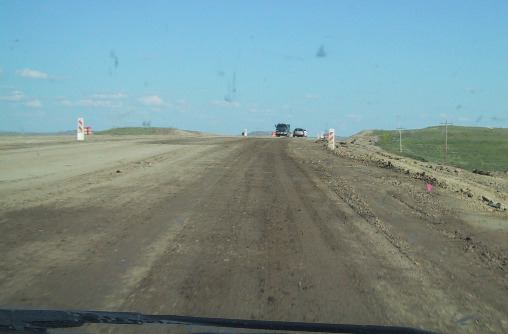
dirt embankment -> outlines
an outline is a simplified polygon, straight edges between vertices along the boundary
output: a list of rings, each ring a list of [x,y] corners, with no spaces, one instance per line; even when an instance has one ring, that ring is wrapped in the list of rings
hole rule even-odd
[[[335,154],[368,164],[389,169],[406,174],[413,178],[422,180],[432,185],[447,189],[454,197],[465,200],[463,209],[484,212],[490,212],[495,214],[501,211],[507,211],[508,205],[508,175],[498,172],[490,172],[486,175],[451,166],[427,162],[423,162],[389,153],[374,144],[380,139],[370,130],[367,130],[338,142],[336,146]]]

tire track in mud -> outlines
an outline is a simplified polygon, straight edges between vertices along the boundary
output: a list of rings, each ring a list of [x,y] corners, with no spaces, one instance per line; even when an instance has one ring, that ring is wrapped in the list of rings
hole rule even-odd
[[[353,221],[363,219],[344,205],[338,205],[334,202],[329,200],[325,185],[309,175],[309,171],[293,158],[284,146],[284,151],[280,151],[281,158],[276,165],[279,177],[279,185],[289,196],[291,203],[289,212],[291,225],[291,229],[296,232],[298,243],[298,251],[290,260],[300,260],[300,274],[306,287],[302,293],[294,291],[301,299],[298,317],[309,317],[313,321],[380,323],[387,320],[387,316],[380,301],[370,294],[366,278],[352,263],[354,258],[358,258],[358,254],[350,248],[350,244],[355,241],[355,237],[350,234],[346,226]]]
[[[161,306],[155,312],[213,316],[302,321],[320,321],[378,323],[386,322],[387,315],[381,304],[368,290],[365,277],[346,258],[355,256],[337,238],[339,232],[334,224],[346,216],[339,211],[334,211],[332,203],[322,203],[324,196],[306,176],[293,166],[294,162],[288,155],[285,142],[266,141],[246,146],[245,152],[234,158],[234,162],[211,171],[203,178],[211,182],[201,192],[191,215],[193,227],[183,228],[175,241],[183,245],[179,254],[167,252],[142,286],[160,286],[154,290],[164,291],[173,304],[158,303],[160,297],[141,287],[141,292],[133,294],[132,301],[122,307],[128,309],[149,307],[155,303]],[[159,270],[170,263],[173,268],[172,272]]]
[[[304,321],[323,321],[347,323],[417,325],[435,326],[428,306],[416,312],[418,303],[400,295],[400,275],[409,280],[402,285],[405,291],[420,290],[416,283],[432,291],[432,284],[421,279],[411,284],[411,280],[422,273],[405,256],[359,214],[347,204],[325,199],[332,191],[329,185],[316,179],[311,169],[295,167],[299,164],[287,154],[285,142],[267,142],[271,145],[252,144],[241,154],[225,164],[209,171],[204,177],[200,196],[195,196],[189,223],[174,240],[179,246],[161,256],[144,281],[134,291],[128,303],[121,306],[127,310],[152,310],[156,313],[169,313],[241,318]],[[179,200],[192,199],[193,187]],[[416,316],[409,317],[405,314],[408,308],[414,309]]]
[[[402,240],[407,247],[402,250],[417,262],[405,270],[389,271],[378,268],[381,276],[379,294],[385,297],[388,305],[402,314],[408,310],[420,315],[421,319],[413,325],[428,323],[427,329],[451,332],[501,332],[508,324],[502,310],[506,308],[506,298],[498,299],[499,293],[492,292],[507,289],[505,273],[499,275],[485,270],[478,260],[465,254],[457,242],[450,242],[450,236],[442,234],[441,225],[429,224],[429,215],[444,224],[451,224],[446,219],[456,220],[453,215],[453,211],[434,206],[431,213],[426,209],[412,210],[426,200],[420,197],[414,198],[414,192],[419,187],[411,188],[400,187],[401,182],[391,181],[394,174],[371,167],[359,166],[343,158],[337,159],[327,151],[317,152],[306,150],[303,156],[300,151],[298,156],[314,168],[341,199],[352,204],[351,208],[361,212],[367,211],[381,222],[395,240]],[[457,320],[464,318],[474,319],[465,327]],[[422,298],[418,302],[410,299],[408,294],[417,294]],[[355,203],[348,198],[354,193],[360,200]],[[391,191],[401,192],[401,196],[388,196]],[[489,275],[481,281],[479,271]],[[378,249],[381,244],[378,240],[373,246]],[[396,281],[399,286],[399,291],[393,289]],[[418,239],[411,240],[412,235],[417,235]],[[395,271],[399,273],[399,277],[394,276]],[[366,201],[372,205],[367,206]],[[370,255],[375,258],[377,254]],[[402,319],[408,318],[406,314]],[[410,191],[404,196],[405,191]],[[403,180],[402,174],[399,178]]]
[[[366,222],[374,227],[378,232],[382,233],[389,242],[405,257],[413,264],[417,264],[417,261],[406,251],[410,246],[395,235],[391,233],[389,229],[369,207],[369,205],[361,198],[350,184],[340,176],[336,174],[332,174],[329,169],[321,165],[316,168],[321,174],[321,178],[328,181],[327,183],[330,190],[352,209],[357,215],[363,218]]]
[[[55,194],[50,188],[44,196],[36,192],[30,200],[33,206],[2,212],[2,227],[0,291],[5,291],[0,298],[2,304],[11,306],[63,308],[99,308],[113,310],[131,287],[136,285],[182,225],[178,210],[167,210],[163,202],[166,197],[176,196],[185,187],[196,182],[195,175],[208,168],[225,152],[237,149],[238,145],[233,144],[229,150],[217,145],[173,151],[123,165],[123,172],[113,176],[105,169],[64,180],[61,193]],[[169,174],[158,174],[169,169],[174,171]],[[138,167],[150,163],[150,169]],[[93,185],[83,186],[93,179]],[[85,193],[91,199],[82,199]],[[44,197],[43,201],[38,201],[38,196]],[[181,208],[185,208],[185,203],[180,203]],[[188,172],[182,175],[182,169]]]
[[[179,157],[162,155],[124,165],[122,173],[107,175],[99,182],[90,186],[83,195],[97,195],[98,207],[87,206],[91,216],[72,220],[77,226],[54,223],[55,218],[71,221],[73,205],[80,198],[69,196],[68,208],[58,208],[58,201],[49,201],[52,211],[42,205],[33,211],[26,209],[8,218],[17,223],[26,218],[26,222],[7,231],[12,238],[11,261],[23,261],[44,248],[49,252],[31,269],[27,261],[24,274],[30,279],[15,283],[16,273],[11,277],[14,290],[27,292],[4,300],[14,306],[30,306],[36,296],[40,305],[55,308],[88,308],[149,313],[213,316],[258,319],[401,325],[454,333],[501,332],[508,327],[504,311],[507,305],[505,276],[491,274],[472,256],[465,256],[461,246],[462,240],[451,240],[436,231],[454,215],[452,211],[427,211],[424,199],[413,198],[409,190],[398,196],[390,196],[390,192],[405,189],[391,173],[357,166],[350,161],[318,150],[310,142],[281,138],[237,138],[233,140],[216,140],[204,149],[188,145],[188,151],[179,151]],[[56,235],[42,236],[33,233],[40,226]],[[429,224],[425,211],[442,224]],[[115,326],[110,332],[132,332]],[[25,242],[33,246],[18,252]],[[56,252],[63,262],[55,261]],[[410,240],[417,234],[420,240]],[[27,224],[33,217],[35,224]],[[18,227],[20,236],[15,238]]]
[[[215,167],[208,169],[198,182],[174,198],[168,200],[167,206],[181,211],[186,217],[185,225],[175,238],[173,244],[155,264],[144,280],[133,290],[128,302],[122,305],[122,309],[135,309],[152,310],[156,312],[185,314],[186,310],[192,310],[191,314],[207,315],[211,308],[218,312],[221,308],[230,287],[223,283],[223,278],[233,274],[230,244],[242,222],[243,212],[235,209],[242,207],[247,200],[243,182],[241,182],[245,173],[234,171],[232,166],[237,166],[245,172],[254,161],[250,156],[248,142],[242,150],[219,162]],[[222,266],[224,271],[214,272],[208,269]],[[154,293],[169,297],[162,302]],[[241,240],[245,244],[251,240]],[[212,307],[213,301],[219,302]]]
[[[460,241],[464,243],[463,249],[473,253],[484,263],[488,264],[489,269],[498,271],[502,274],[507,275],[506,272],[508,264],[508,257],[506,253],[501,250],[496,249],[495,245],[489,245],[476,239],[471,235],[475,233],[470,231],[469,233],[464,231],[463,227],[457,227],[453,230],[446,226],[449,221],[456,219],[448,209],[439,209],[445,213],[438,215],[430,213],[418,207],[410,202],[404,195],[393,192],[386,192],[395,200],[413,212],[418,212],[421,220],[432,226],[433,230],[439,233],[443,236],[454,241]],[[435,205],[435,203],[428,202],[429,205]]]

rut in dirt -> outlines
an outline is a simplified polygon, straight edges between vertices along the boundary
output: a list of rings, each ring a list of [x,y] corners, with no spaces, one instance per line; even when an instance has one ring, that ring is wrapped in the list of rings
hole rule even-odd
[[[335,183],[321,174],[319,166],[298,158],[288,149],[289,139],[247,139],[243,148],[208,170],[193,187],[178,198],[194,204],[187,214],[188,223],[175,240],[176,246],[162,256],[139,293],[134,293],[125,309],[144,309],[158,304],[157,312],[235,318],[391,325],[407,326],[446,332],[479,332],[504,327],[503,323],[495,320],[502,318],[502,303],[477,296],[471,290],[464,295],[467,283],[455,285],[450,284],[449,268],[443,259],[428,260],[397,243],[400,231],[383,229],[387,222],[380,220],[376,208],[366,205],[369,197],[357,191],[349,179],[345,179],[340,193]],[[416,227],[427,222],[419,220],[420,212],[408,213],[416,218],[410,222]],[[463,327],[459,319],[475,319],[475,327]],[[462,267],[453,272],[461,278],[466,276]],[[384,210],[398,210],[399,202],[395,202]],[[369,173],[359,175],[369,184]],[[478,322],[478,307],[485,317]],[[426,251],[425,256],[442,256]],[[352,168],[347,161],[341,168]]]
[[[351,323],[392,324],[382,298],[370,293],[370,278],[357,268],[357,262],[365,261],[363,253],[360,260],[351,245],[355,240],[354,231],[348,224],[365,220],[343,203],[338,205],[327,197],[325,184],[316,184],[308,174],[313,170],[303,168],[288,151],[286,140],[255,140],[247,141],[243,149],[212,168],[192,187],[179,197],[179,201],[193,202],[192,208],[186,213],[187,223],[173,243],[177,244],[162,256],[140,288],[122,308],[144,310],[158,304],[157,313],[197,314],[205,316],[296,321],[311,321]]]
[[[79,299],[76,305],[102,310],[252,319],[405,326],[450,333],[503,332],[506,327],[506,277],[463,250],[461,241],[448,237],[431,222],[420,202],[414,199],[415,185],[399,175],[334,156],[310,139],[272,138],[228,138],[212,140],[204,147],[202,141],[178,141],[179,149],[150,158],[145,165],[136,161],[122,166],[123,173],[105,176],[98,184],[87,183],[85,195],[94,195],[94,205],[81,209],[88,214],[73,219],[75,209],[41,206],[14,212],[7,219],[33,229],[19,232],[40,242],[20,239],[15,224],[6,229],[13,243],[24,242],[32,247],[18,247],[8,253],[25,265],[9,271],[22,281],[10,280],[12,298],[4,299],[24,305],[34,302],[58,309]],[[41,247],[47,251],[35,267],[25,260]],[[455,213],[437,211],[432,218],[449,225]],[[175,145],[171,140],[152,143],[158,145]],[[41,236],[31,233],[37,227],[45,232]],[[122,206],[106,206],[117,200]]]

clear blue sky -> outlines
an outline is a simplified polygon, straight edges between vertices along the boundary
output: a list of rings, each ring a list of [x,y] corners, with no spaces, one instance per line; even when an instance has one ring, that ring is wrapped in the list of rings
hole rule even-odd
[[[330,127],[335,128],[339,135],[350,135],[365,129],[396,129],[400,115],[401,127],[408,129],[438,125],[446,121],[457,125],[508,127],[508,1],[408,1],[359,0],[337,1],[183,1],[37,1],[0,1],[0,131],[62,131],[76,128],[76,119],[81,116],[95,131],[116,127],[149,125],[239,135],[245,127],[250,131],[274,129],[274,123],[283,122],[308,129],[310,136]]]

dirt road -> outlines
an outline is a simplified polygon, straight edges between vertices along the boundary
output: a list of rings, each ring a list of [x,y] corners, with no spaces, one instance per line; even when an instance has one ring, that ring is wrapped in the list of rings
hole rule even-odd
[[[381,168],[324,150],[322,144],[309,138],[176,137],[112,138],[97,136],[84,143],[42,139],[20,143],[2,141],[0,153],[0,307],[20,307],[132,311],[150,314],[170,314],[257,319],[407,326],[448,333],[471,333],[508,332],[508,221],[506,211],[467,213],[462,201],[438,185],[428,194],[425,182],[387,168]]]

